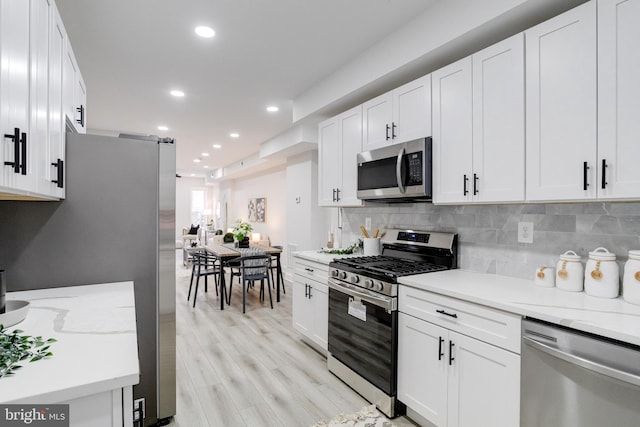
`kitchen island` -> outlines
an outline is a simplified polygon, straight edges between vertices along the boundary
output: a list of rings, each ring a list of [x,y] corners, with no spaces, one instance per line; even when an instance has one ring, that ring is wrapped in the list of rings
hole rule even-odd
[[[25,300],[31,303],[25,320],[8,330],[20,329],[26,335],[57,339],[50,349],[54,356],[32,363],[26,363],[12,375],[0,378],[0,404],[70,404],[70,426],[132,426],[133,385],[138,383],[140,375],[138,357],[134,291],[133,281],[92,285],[66,287],[7,293],[7,300]]]

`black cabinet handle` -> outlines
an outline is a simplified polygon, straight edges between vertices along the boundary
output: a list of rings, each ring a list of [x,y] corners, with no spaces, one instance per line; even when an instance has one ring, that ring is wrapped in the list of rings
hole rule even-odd
[[[457,314],[453,313],[449,313],[441,309],[436,310],[437,313],[445,315],[453,318],[457,318]]]
[[[310,272],[314,272],[314,269],[309,268],[305,268],[306,271]]]
[[[334,189],[336,188],[332,189],[332,201],[335,202],[336,200],[336,189]]]
[[[310,300],[312,297],[312,287],[311,285],[307,285],[309,286],[308,297]]]
[[[309,285],[307,284],[305,284],[305,298],[308,298],[309,292]]]
[[[20,167],[22,176],[23,175],[27,175],[27,135],[24,131],[21,135],[21,163]]]
[[[390,139],[389,132],[390,128],[388,124],[384,125],[386,126],[386,140],[389,140]]]
[[[336,200],[334,201],[339,202],[340,200],[340,195],[339,197],[340,190],[338,187],[336,190]]]
[[[63,180],[64,178],[64,161],[59,158],[58,157],[57,162],[53,163],[51,163],[52,166],[57,168],[57,179],[50,182],[55,183],[56,183],[58,188],[63,188],[64,186]]]
[[[20,159],[19,155],[20,149],[20,128],[14,128],[14,135],[9,134],[5,134],[4,137],[13,141],[14,145],[14,161],[12,162],[4,161],[4,165],[8,166],[12,166],[14,170],[14,173],[20,173],[20,165],[19,161]]]
[[[85,110],[83,105],[82,105],[78,108],[76,108],[77,112],[81,113],[80,114],[80,118],[75,120],[77,121],[76,122],[80,124],[83,128],[84,126],[84,114]]]
[[[453,360],[455,360],[455,358],[453,356],[453,348],[455,344],[451,341],[449,341],[449,365],[452,365]]]
[[[396,137],[395,128],[396,130],[397,124],[396,126],[395,122],[392,122],[392,139],[395,139]]]
[[[473,186],[473,195],[477,195],[479,191],[478,190],[478,179],[479,179],[476,173],[473,174],[474,179]]]
[[[463,176],[463,194],[465,197],[468,193],[467,187],[468,179],[467,175],[465,173]]]
[[[606,162],[606,159],[602,159],[602,177],[601,188],[604,189],[605,189],[607,184],[608,184],[606,180],[606,170],[608,166]]]
[[[443,355],[444,357],[444,353],[442,347],[442,346],[444,342],[444,338],[443,337],[439,337],[439,345],[438,356],[438,360],[442,360]]]
[[[588,173],[589,167],[587,162],[585,161],[583,164],[583,190],[586,191],[589,185],[588,182]]]

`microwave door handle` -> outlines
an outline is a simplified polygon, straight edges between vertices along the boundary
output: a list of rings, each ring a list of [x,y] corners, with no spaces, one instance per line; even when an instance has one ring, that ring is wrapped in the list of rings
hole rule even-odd
[[[403,183],[401,170],[402,168],[402,160],[405,154],[405,150],[404,147],[400,149],[397,159],[396,168],[396,174],[397,182],[399,190],[401,193],[405,193],[406,190]]]

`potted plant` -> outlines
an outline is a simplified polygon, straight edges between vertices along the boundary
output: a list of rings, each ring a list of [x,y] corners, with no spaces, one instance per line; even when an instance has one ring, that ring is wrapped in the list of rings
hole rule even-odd
[[[254,229],[248,222],[244,222],[240,219],[238,219],[235,224],[232,232],[233,232],[234,237],[238,243],[238,247],[249,247],[249,233]]]

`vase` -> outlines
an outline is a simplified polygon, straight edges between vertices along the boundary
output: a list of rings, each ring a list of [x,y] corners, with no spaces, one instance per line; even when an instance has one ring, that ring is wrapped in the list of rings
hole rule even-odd
[[[240,241],[238,243],[238,247],[243,248],[247,248],[249,247],[249,243],[250,241],[248,236],[246,237],[245,237]]]

